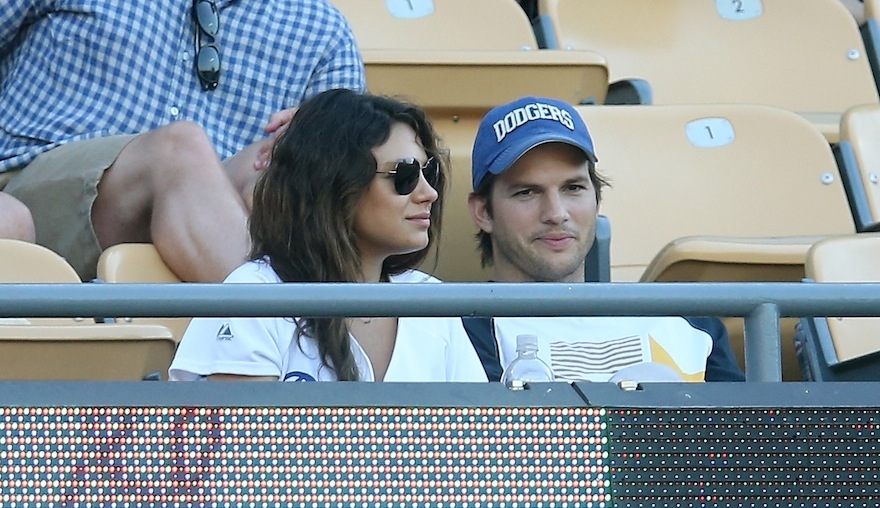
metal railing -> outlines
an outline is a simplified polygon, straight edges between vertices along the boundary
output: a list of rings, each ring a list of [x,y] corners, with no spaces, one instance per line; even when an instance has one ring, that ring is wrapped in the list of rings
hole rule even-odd
[[[825,316],[844,317],[880,316],[880,284],[742,283],[583,283],[579,284],[475,283],[409,284],[348,284],[338,283],[290,284],[0,284],[0,317],[74,317],[91,316],[170,317],[235,316],[248,317],[301,316],[327,317],[332,316],[648,316],[674,315],[744,317],[746,377],[750,381],[782,381],[779,318],[784,317]]]

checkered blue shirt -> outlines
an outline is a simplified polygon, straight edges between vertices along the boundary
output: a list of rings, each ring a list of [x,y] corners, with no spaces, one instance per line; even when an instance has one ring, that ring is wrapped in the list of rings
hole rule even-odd
[[[350,28],[340,13],[324,0],[218,0],[221,22],[217,39],[220,48],[222,69],[218,88],[204,92],[194,69],[196,42],[191,0],[2,0],[0,11],[0,172],[25,166],[39,154],[62,143],[107,135],[140,133],[178,120],[192,120],[205,128],[223,159],[265,135],[263,128],[272,112],[298,105],[304,99],[330,88],[365,89],[363,65]]]

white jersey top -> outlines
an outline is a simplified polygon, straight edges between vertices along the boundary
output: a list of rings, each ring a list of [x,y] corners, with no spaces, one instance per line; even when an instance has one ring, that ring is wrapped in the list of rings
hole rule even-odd
[[[535,334],[539,341],[538,357],[551,366],[557,381],[582,381],[605,382],[620,371],[634,365],[650,362],[671,367],[684,381],[703,381],[706,361],[712,350],[712,339],[709,334],[692,326],[682,317],[500,317],[494,319],[494,328],[502,369],[516,358],[516,335],[521,334]]]
[[[335,372],[321,362],[316,339],[306,335],[299,336],[296,326],[296,318],[194,318],[185,332],[169,371],[170,380],[194,380],[213,374],[231,374],[251,376],[275,376],[281,381],[336,381]],[[487,382],[486,374],[459,318],[445,317],[400,317],[398,321],[396,340],[384,380],[403,382],[432,382],[436,381]],[[267,262],[251,260],[238,268],[224,281],[230,283],[278,283],[282,281]],[[368,357],[355,338],[351,336],[351,347],[362,381],[375,381],[374,371]],[[434,278],[419,271],[411,270],[390,278],[392,283],[440,282]]]

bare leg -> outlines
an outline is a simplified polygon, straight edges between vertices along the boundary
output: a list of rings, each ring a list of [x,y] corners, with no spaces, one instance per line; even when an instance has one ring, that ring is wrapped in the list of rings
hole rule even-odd
[[[238,192],[234,188],[208,138],[200,126],[189,122],[177,122],[138,136],[127,145],[104,175],[98,187],[98,196],[92,208],[92,221],[101,248],[124,242],[153,242],[168,267],[184,281],[220,281],[245,260],[249,246],[246,229],[247,213]]]
[[[17,199],[6,193],[0,192],[0,238],[5,238],[25,241],[35,243],[35,231],[33,219],[29,210],[26,206]]]
[[[274,138],[269,137],[263,140],[253,143],[232,157],[224,161],[224,166],[235,188],[239,193],[249,213],[252,208],[254,186],[261,173],[261,169],[254,164],[261,149],[265,146],[269,146],[274,142]]]

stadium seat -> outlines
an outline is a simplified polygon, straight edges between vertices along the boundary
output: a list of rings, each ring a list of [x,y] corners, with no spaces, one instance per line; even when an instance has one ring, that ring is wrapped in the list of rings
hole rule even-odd
[[[607,66],[604,57],[592,51],[540,51],[529,21],[515,0],[445,0],[441,2],[387,2],[383,0],[332,0],[333,4],[344,14],[351,25],[364,59],[368,87],[372,92],[405,97],[429,110],[448,110],[449,117],[474,108],[482,111],[525,95],[545,95],[574,103],[603,102],[608,82]],[[500,29],[487,31],[487,20]]]
[[[797,339],[801,359],[807,379],[819,381],[880,381],[880,318],[866,317],[809,317],[801,321]],[[839,283],[880,282],[880,233],[863,233],[826,239],[815,244],[808,253],[806,264],[807,280],[819,283],[835,282]]]
[[[81,279],[71,265],[62,257],[50,249],[36,244],[10,239],[0,239],[0,282],[15,283],[81,283]]]
[[[383,0],[331,0],[349,20],[364,58],[367,84],[371,92],[405,98],[426,109],[451,156],[451,181],[444,213],[444,236],[438,256],[426,260],[423,268],[446,280],[463,281],[487,280],[487,272],[481,269],[472,235],[474,231],[466,205],[471,188],[470,155],[479,121],[490,108],[526,95],[548,96],[574,103],[603,103],[608,83],[607,65],[603,56],[591,51],[540,51],[529,21],[515,0],[446,0],[439,2],[387,2]],[[394,12],[389,6],[401,5],[404,12]],[[500,29],[487,29],[488,24]]]
[[[99,258],[97,271],[100,279],[106,282],[144,283],[177,283],[181,281],[166,265],[153,244],[126,243],[112,246],[104,250]]]
[[[599,172],[610,179],[611,188],[604,192],[600,209],[609,219],[615,233],[611,246],[611,281],[695,281],[734,280],[738,281],[801,280],[807,248],[816,237],[854,233],[854,228],[831,148],[817,129],[803,118],[783,109],[754,105],[683,105],[675,106],[581,106],[577,107],[591,132],[597,152]],[[742,356],[742,319],[726,320],[734,349]],[[789,380],[797,377],[799,369],[791,347],[786,345],[784,373]],[[783,320],[783,332],[793,329],[794,321]]]
[[[112,246],[104,250],[100,256],[97,267],[97,275],[100,280],[110,283],[180,283],[181,281],[167,266],[162,259],[153,244],[127,243]],[[186,329],[191,318],[119,318],[125,321],[144,324],[159,324],[168,328],[172,331],[174,339],[179,341]]]
[[[69,263],[62,257],[53,251],[40,245],[11,239],[0,239],[0,283],[82,283],[80,277]],[[94,323],[94,319],[48,318],[9,318],[0,316],[0,325],[11,324],[22,324],[69,325],[89,322]]]
[[[845,112],[841,121],[840,134],[840,142],[833,148],[849,201],[857,231],[880,231],[880,141],[880,105],[865,105],[852,108]]]
[[[122,324],[96,324],[93,318],[1,318],[0,323],[0,380],[123,380],[160,379],[164,377],[173,356],[175,346],[170,329],[156,325],[146,326]],[[83,284],[78,275],[65,259],[48,249],[39,245],[0,238],[0,283],[68,283]]]
[[[76,381],[135,381],[147,379],[164,379],[174,355],[176,344],[167,328],[155,325],[86,324],[75,326],[32,325],[0,325],[0,380],[6,381],[53,380]]]
[[[815,127],[800,117],[780,108],[752,105],[683,105],[673,106],[577,106],[591,133],[599,161],[597,167],[612,185],[604,194],[600,212],[608,217],[615,232],[611,248],[612,281],[640,281],[657,254],[670,242],[688,236],[716,236],[732,238],[806,237],[853,233],[854,229],[845,194],[830,147]]]
[[[824,236],[792,237],[772,237],[750,238],[711,236],[689,236],[676,239],[664,246],[647,267],[639,280],[657,282],[684,282],[707,281],[742,282],[760,281],[765,282],[789,282],[802,280],[804,273],[804,265],[808,249]]]
[[[549,47],[597,51],[608,59],[612,85],[608,102],[618,103],[615,93],[628,79],[647,83],[649,91],[640,94],[646,102],[659,105],[678,104],[734,103],[769,105],[797,112],[815,124],[830,142],[837,142],[841,114],[854,105],[878,103],[878,93],[862,39],[854,19],[838,0],[790,0],[721,2],[682,0],[539,0],[539,26]]]
[[[880,88],[880,0],[864,0],[864,22],[860,28],[860,30],[867,52],[868,58],[875,81]]]

